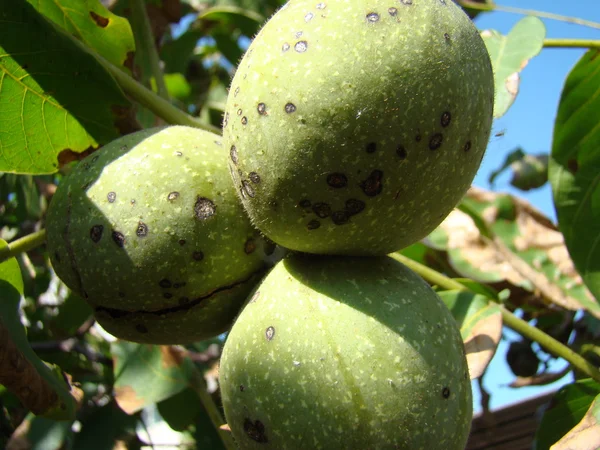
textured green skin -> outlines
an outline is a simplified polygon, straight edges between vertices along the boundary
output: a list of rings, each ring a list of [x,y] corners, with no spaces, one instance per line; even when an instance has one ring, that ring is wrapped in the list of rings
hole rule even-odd
[[[318,254],[383,254],[398,250],[423,238],[443,220],[466,192],[476,173],[488,142],[492,120],[494,91],[492,66],[484,44],[471,20],[451,0],[413,0],[409,6],[397,0],[323,0],[291,0],[260,31],[242,60],[231,85],[225,114],[224,146],[228,154],[234,145],[238,162],[230,161],[231,174],[253,223],[271,240],[289,249]],[[365,203],[364,211],[350,217],[346,224],[336,225],[330,216],[321,220],[310,206],[302,207],[300,201],[325,202],[342,218],[349,198]],[[380,194],[367,196],[360,184],[366,180],[377,180],[374,170],[383,172]],[[343,173],[347,179],[346,187],[333,188],[326,182],[331,173]],[[432,150],[437,132],[443,135],[440,148]],[[308,43],[305,52],[298,52],[295,47],[302,42]],[[370,13],[380,14],[376,23],[366,19]],[[319,220],[320,228],[308,229],[312,220]],[[254,183],[249,176],[253,172],[259,175],[260,183]],[[288,102],[295,106],[295,112],[285,112]]]
[[[233,189],[217,135],[187,127],[169,127],[146,130],[125,136],[107,145],[100,151],[83,159],[61,183],[49,207],[47,219],[47,240],[53,268],[68,287],[86,299],[94,309],[100,325],[116,336],[133,341],[163,344],[195,341],[216,335],[228,328],[250,291],[264,271],[264,244],[251,225]],[[199,197],[210,199],[215,206],[214,215],[201,219],[196,217],[194,207]],[[123,234],[125,240],[122,248],[112,238],[112,229]],[[95,243],[90,230],[97,225],[104,227],[101,236]],[[248,240],[256,245],[254,252],[246,253]],[[192,256],[199,251],[204,255],[201,260]],[[110,191],[117,196],[109,202]],[[140,229],[140,221],[147,226],[146,230]]]
[[[326,450],[401,449],[447,450],[464,449],[470,428],[472,413],[472,395],[464,348],[457,325],[446,306],[423,280],[404,266],[390,258],[317,257],[297,256],[281,261],[257,288],[231,329],[222,354],[220,370],[220,386],[226,418],[240,449],[322,449]],[[268,341],[266,330],[273,326],[274,333]]]

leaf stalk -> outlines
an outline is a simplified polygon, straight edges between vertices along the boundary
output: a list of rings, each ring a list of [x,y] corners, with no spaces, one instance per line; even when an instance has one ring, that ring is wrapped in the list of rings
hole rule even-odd
[[[597,381],[600,382],[600,371],[591,363],[568,347],[532,325],[516,316],[501,304],[499,304],[504,325],[505,325],[525,337],[538,343],[550,353],[565,360],[578,370]],[[470,291],[467,287],[457,281],[450,278],[426,266],[399,253],[389,255],[394,259],[403,264],[418,274],[430,283],[447,290],[453,290]],[[495,302],[495,299],[489,299]]]

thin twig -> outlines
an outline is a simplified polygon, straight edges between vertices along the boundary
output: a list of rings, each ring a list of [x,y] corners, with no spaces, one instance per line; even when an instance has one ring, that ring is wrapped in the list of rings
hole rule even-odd
[[[544,332],[524,321],[505,308],[503,304],[498,303],[504,324],[524,337],[537,342],[541,346],[548,352],[569,362],[575,368],[597,381],[600,382],[600,371],[591,363],[565,345],[561,343]],[[436,285],[447,290],[455,290],[468,291],[469,289],[460,283],[413,260],[399,253],[389,255],[394,259],[402,263],[432,284]],[[496,300],[490,298],[491,302]]]
[[[600,23],[594,22],[579,18],[550,13],[541,11],[504,6],[493,4],[484,4],[475,2],[471,0],[459,0],[458,2],[461,6],[480,11],[496,11],[519,14],[524,15],[528,15],[576,24],[593,28],[600,29]]]
[[[544,48],[581,48],[596,49],[600,49],[600,40],[588,39],[552,39],[544,39],[543,44]]]
[[[199,371],[195,370],[192,375],[190,386],[196,393],[215,429],[218,433],[226,450],[236,450],[237,448],[231,433],[221,428],[225,423],[217,406],[208,392],[206,382]]]
[[[160,59],[156,47],[155,42],[145,4],[142,0],[130,0],[130,4],[132,13],[132,24],[135,28],[136,46],[137,54],[147,58],[147,61],[155,81],[158,95],[165,100],[169,100],[169,94],[164,79],[162,70],[160,66]]]
[[[41,230],[36,232],[29,234],[7,244],[7,246],[0,248],[0,263],[1,263],[21,253],[27,252],[44,244],[46,239],[46,230]]]
[[[113,77],[122,90],[135,101],[148,109],[168,123],[193,127],[202,129],[221,135],[221,130],[214,126],[202,123],[162,98],[152,91],[148,89],[131,77],[98,54],[92,53],[96,58]]]

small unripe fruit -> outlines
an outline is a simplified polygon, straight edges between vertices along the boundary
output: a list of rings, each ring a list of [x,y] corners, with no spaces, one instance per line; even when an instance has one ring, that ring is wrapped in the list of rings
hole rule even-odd
[[[222,354],[219,379],[226,418],[240,449],[304,450],[309,449],[386,449],[463,450],[466,443],[472,416],[471,387],[463,344],[457,324],[447,308],[435,293],[421,278],[401,264],[388,257],[359,258],[294,256],[279,262],[256,289],[230,331]]]
[[[254,224],[275,243],[294,250],[322,254],[385,254],[412,244],[430,233],[458,203],[474,178],[488,142],[492,119],[494,94],[493,71],[486,48],[474,24],[452,0],[371,1],[353,0],[291,0],[264,26],[241,61],[231,85],[225,115],[224,141],[236,187]]]
[[[93,307],[99,323],[115,336],[133,341],[160,344],[183,343],[211,337],[226,330],[239,310],[245,298],[264,271],[264,243],[248,220],[231,184],[218,136],[201,130],[180,126],[142,131],[119,138],[81,161],[60,184],[48,210],[47,221],[48,249],[54,269],[67,286],[85,299]]]

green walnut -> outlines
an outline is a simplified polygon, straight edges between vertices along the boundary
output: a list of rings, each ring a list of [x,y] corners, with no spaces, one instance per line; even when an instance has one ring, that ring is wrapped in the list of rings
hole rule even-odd
[[[494,97],[493,71],[487,50],[473,23],[452,0],[309,0],[291,0],[265,24],[242,59],[231,85],[225,113],[224,143],[229,156],[232,176],[251,220],[269,239],[289,249],[318,254],[380,255],[401,249],[426,236],[447,216],[468,189],[482,160],[490,136]]]
[[[389,257],[296,256],[280,261],[255,290],[230,331],[222,355],[219,380],[226,418],[240,449],[299,449],[346,450],[350,449],[463,450],[466,443],[472,416],[472,394],[464,347],[457,324],[443,302],[420,277]]]
[[[93,307],[98,322],[114,336],[133,341],[160,344],[184,343],[214,336],[227,329],[249,293],[265,270],[265,255],[270,249],[250,223],[231,183],[219,136],[194,128],[175,126],[145,130],[117,139],[81,161],[60,184],[50,204],[47,217],[47,244],[52,264],[57,274],[69,288],[84,298]]]

